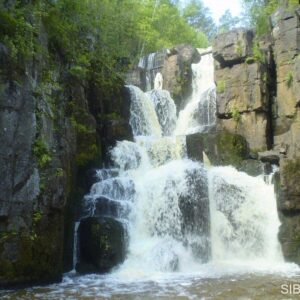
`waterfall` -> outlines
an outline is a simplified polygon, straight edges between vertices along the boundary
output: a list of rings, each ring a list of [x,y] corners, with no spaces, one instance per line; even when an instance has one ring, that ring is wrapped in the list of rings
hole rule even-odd
[[[177,135],[185,135],[197,132],[204,132],[214,125],[216,121],[216,94],[214,80],[214,66],[212,54],[208,53],[209,54],[203,55],[199,63],[192,65],[193,77],[192,85],[193,89],[192,95],[184,109],[179,114],[176,132]]]
[[[273,185],[264,181],[263,176],[251,177],[230,167],[207,167],[200,163],[189,160],[186,154],[185,135],[196,132],[206,132],[214,126],[216,121],[216,97],[213,72],[214,72],[212,53],[203,54],[199,63],[192,65],[193,75],[193,92],[184,109],[180,111],[177,119],[176,107],[170,93],[161,89],[163,79],[161,75],[151,77],[148,82],[148,87],[158,87],[145,93],[135,86],[128,86],[131,95],[130,122],[134,136],[134,142],[125,141],[119,142],[111,152],[111,157],[115,165],[115,169],[98,171],[99,181],[93,185],[89,194],[84,197],[84,216],[107,215],[116,218],[126,227],[128,238],[127,258],[117,272],[126,276],[137,276],[146,275],[152,272],[168,272],[175,271],[188,272],[199,269],[201,264],[209,262],[227,262],[250,263],[254,261],[260,261],[272,263],[283,261],[277,236],[279,226]],[[154,54],[142,59],[139,66],[149,71],[157,65],[156,57]]]
[[[209,172],[209,190],[211,222],[212,258],[215,261],[230,261],[248,263],[252,264],[257,263],[274,263],[282,261],[282,256],[280,247],[277,237],[278,228],[280,224],[277,213],[276,202],[273,185],[265,183],[263,176],[255,177],[248,176],[247,174],[239,172],[232,167],[214,167]]]

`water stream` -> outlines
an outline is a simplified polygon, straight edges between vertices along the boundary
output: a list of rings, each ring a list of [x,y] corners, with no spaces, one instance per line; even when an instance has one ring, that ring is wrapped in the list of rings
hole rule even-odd
[[[214,70],[212,54],[203,55],[200,63],[193,65],[193,92],[184,109],[178,113],[169,92],[161,89],[163,79],[159,73],[151,77],[152,82],[147,84],[156,88],[145,93],[135,86],[129,86],[131,97],[131,115],[130,122],[134,135],[134,142],[122,141],[110,152],[115,165],[114,169],[98,170],[99,183],[94,184],[89,194],[85,196],[83,216],[97,215],[105,206],[106,212],[121,222],[127,231],[128,239],[127,256],[125,262],[108,275],[93,275],[79,276],[74,273],[66,274],[62,283],[45,287],[37,287],[8,294],[3,299],[187,299],[282,299],[281,285],[287,282],[297,282],[298,269],[295,265],[284,263],[279,242],[277,238],[280,223],[278,218],[274,190],[270,174],[269,182],[264,181],[264,176],[252,177],[231,167],[207,167],[200,163],[189,160],[186,154],[185,135],[197,132],[207,132],[215,126],[216,97],[213,74]],[[154,65],[154,54],[148,60]],[[148,63],[149,75],[151,70]]]

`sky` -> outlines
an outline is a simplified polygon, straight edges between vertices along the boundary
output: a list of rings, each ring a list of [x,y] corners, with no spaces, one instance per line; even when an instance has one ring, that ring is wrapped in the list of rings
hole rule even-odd
[[[241,5],[240,0],[202,0],[205,5],[209,8],[216,23],[217,23],[219,19],[224,13],[228,8],[231,12],[233,16],[238,16],[241,12]]]

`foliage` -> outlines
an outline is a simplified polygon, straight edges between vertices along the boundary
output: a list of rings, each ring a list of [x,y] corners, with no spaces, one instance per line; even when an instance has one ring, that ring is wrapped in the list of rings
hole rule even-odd
[[[231,111],[231,114],[233,119],[236,123],[240,123],[239,122],[241,118],[241,115],[239,110],[238,108],[234,106]]]
[[[221,80],[222,81],[218,81],[217,84],[217,93],[224,93],[225,91],[226,86],[225,81]]]
[[[255,58],[253,57],[247,57],[245,61],[247,65],[248,64],[251,64],[255,62]]]
[[[253,58],[257,61],[262,62],[260,63],[264,63],[266,62],[266,58],[264,53],[262,51],[259,46],[259,42],[255,39],[253,42],[252,53],[253,51]]]
[[[204,32],[209,39],[210,39],[215,36],[217,32],[217,28],[213,20],[210,12],[208,8],[204,6],[203,2],[199,0],[189,0],[191,1],[187,1],[187,3],[183,10],[183,16],[186,21],[199,32]]]
[[[239,27],[238,26],[240,22],[240,19],[241,18],[232,16],[230,10],[226,10],[224,14],[220,17],[219,21],[218,32],[220,33],[224,33],[229,31],[237,27]]]
[[[257,35],[260,36],[270,31],[270,17],[283,2],[280,0],[242,0],[244,10],[243,19],[242,17],[243,22],[246,27],[251,26],[256,28]],[[298,0],[286,0],[285,2],[287,6],[292,7],[298,5]]]
[[[45,167],[50,163],[52,159],[48,147],[44,141],[40,138],[38,139],[37,139],[33,145],[33,154],[37,157],[38,161],[38,164],[40,168],[44,168]]]
[[[294,73],[290,72],[286,75],[285,79],[286,85],[288,88],[292,88],[291,87],[293,83],[293,74]]]
[[[16,65],[24,65],[24,61],[38,57],[43,47],[47,46],[50,56],[54,58],[58,55],[70,66],[69,72],[72,76],[82,79],[91,77],[105,86],[105,81],[114,82],[116,77],[120,77],[124,70],[123,58],[127,58],[132,62],[136,62],[141,55],[161,49],[184,43],[191,44],[196,47],[206,47],[208,43],[206,36],[201,30],[197,30],[187,22],[186,18],[182,16],[176,2],[168,0],[159,1],[151,0],[105,0],[101,1],[91,0],[60,0],[54,1],[37,0],[33,1],[16,1],[9,5],[0,4],[0,17],[1,21],[0,36],[0,41],[8,47],[11,59]],[[39,39],[39,35],[45,27],[48,38],[48,45],[43,45]]]
[[[242,43],[239,39],[236,45],[236,49],[235,49],[237,54],[240,56],[244,55],[243,54],[243,50]]]

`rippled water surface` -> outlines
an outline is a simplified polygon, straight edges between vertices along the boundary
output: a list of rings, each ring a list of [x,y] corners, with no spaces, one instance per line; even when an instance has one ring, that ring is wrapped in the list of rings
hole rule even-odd
[[[174,273],[170,274],[156,273],[151,276],[139,278],[138,274],[127,279],[121,274],[116,273],[111,275],[95,275],[79,276],[75,274],[66,274],[62,283],[41,287],[37,287],[15,291],[4,291],[0,292],[0,299],[93,299],[300,299],[300,295],[287,295],[283,294],[281,288],[283,284],[289,284],[291,285],[300,283],[300,271],[294,266],[282,266],[282,268],[268,272],[260,270],[255,270],[244,272],[242,269],[222,266],[205,265],[202,270],[196,273],[187,275],[187,274]]]

